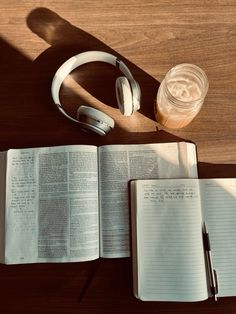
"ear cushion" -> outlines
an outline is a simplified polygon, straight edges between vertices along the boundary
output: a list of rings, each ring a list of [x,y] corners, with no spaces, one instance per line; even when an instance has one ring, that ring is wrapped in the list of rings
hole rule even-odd
[[[130,116],[133,112],[133,98],[132,93],[128,79],[125,77],[118,77],[116,81],[116,95],[119,108],[122,114],[126,116]]]
[[[100,135],[104,135],[108,133],[113,127],[114,129],[114,120],[106,114],[94,108],[85,106],[80,106],[77,111],[77,119],[80,125],[83,129],[93,131],[99,134]]]

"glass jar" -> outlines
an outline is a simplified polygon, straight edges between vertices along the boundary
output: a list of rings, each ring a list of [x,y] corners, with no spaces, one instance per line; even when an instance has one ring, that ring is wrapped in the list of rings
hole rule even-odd
[[[207,93],[209,84],[208,79],[204,71],[196,65],[185,63],[187,64],[179,64],[168,71],[158,90],[155,106],[155,115],[158,122],[167,128],[176,129],[184,127],[190,123],[200,110],[204,101],[204,99]]]

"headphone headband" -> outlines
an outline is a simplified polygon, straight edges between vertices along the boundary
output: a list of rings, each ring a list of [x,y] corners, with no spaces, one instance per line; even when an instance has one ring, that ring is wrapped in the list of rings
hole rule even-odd
[[[140,97],[141,93],[139,85],[135,80],[132,75],[128,67],[120,60],[115,56],[109,53],[101,51],[88,51],[76,55],[72,57],[62,64],[56,72],[53,78],[51,88],[51,94],[54,102],[63,115],[74,122],[81,123],[80,121],[72,117],[66,113],[61,104],[59,94],[61,85],[66,77],[76,68],[87,63],[94,62],[104,62],[112,65],[116,67],[123,73],[125,77],[118,78],[116,84],[116,91],[118,104],[121,112],[125,115],[131,115],[132,113],[140,108]]]
[[[61,111],[65,111],[64,110],[61,105],[59,97],[59,91],[62,84],[65,78],[76,68],[87,63],[94,62],[103,62],[108,63],[114,66],[119,68],[122,73],[126,76],[130,83],[133,90],[136,90],[137,85],[130,71],[126,65],[120,60],[115,56],[106,52],[98,51],[88,51],[76,55],[72,57],[62,64],[56,72],[53,78],[51,90],[52,97],[55,103]]]
[[[115,66],[116,66],[116,57],[107,53],[98,51],[87,51],[89,52],[84,52],[76,55],[72,57],[62,64],[55,74],[52,83],[52,96],[55,103],[60,103],[59,96],[59,90],[65,78],[76,68],[87,63],[98,61],[103,62],[109,63]]]

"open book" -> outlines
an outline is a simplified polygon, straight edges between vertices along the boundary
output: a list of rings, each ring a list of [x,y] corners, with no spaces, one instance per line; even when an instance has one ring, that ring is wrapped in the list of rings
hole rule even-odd
[[[165,177],[197,177],[196,157],[195,144],[181,142],[175,143],[132,145],[108,145],[99,147],[86,145],[77,145],[23,149],[13,149],[0,153],[0,257],[1,263],[10,264],[44,262],[64,262],[87,261],[102,257],[126,257],[130,255],[129,207],[128,186],[128,180],[133,179]]]
[[[198,301],[206,299],[213,294],[220,297],[236,295],[236,183],[236,179],[175,179],[139,180],[131,182],[131,204],[133,267],[134,295],[138,298],[151,301]],[[208,232],[205,228],[207,225]],[[208,240],[211,244],[210,248]]]

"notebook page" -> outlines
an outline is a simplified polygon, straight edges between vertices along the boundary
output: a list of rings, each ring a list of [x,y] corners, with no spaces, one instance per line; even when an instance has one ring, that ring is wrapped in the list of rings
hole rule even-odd
[[[236,296],[236,214],[236,179],[202,179],[202,199],[204,211],[203,215],[207,224],[211,245],[213,266],[216,269],[218,282],[219,296]]]
[[[137,244],[138,272],[138,293],[141,300],[178,301],[194,301],[206,299],[208,296],[206,282],[206,277],[203,246],[202,244],[201,215],[199,189],[197,180],[187,179],[167,180],[143,180],[137,181],[137,188],[136,192],[137,198]]]

